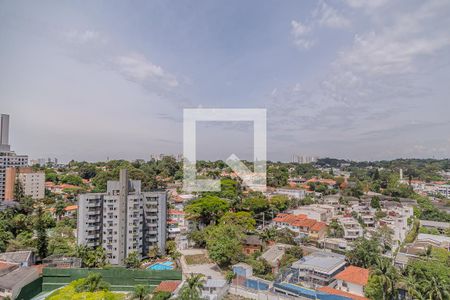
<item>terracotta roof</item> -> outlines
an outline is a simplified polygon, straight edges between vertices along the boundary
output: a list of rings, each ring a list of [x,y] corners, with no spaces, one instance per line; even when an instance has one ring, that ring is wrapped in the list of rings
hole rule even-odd
[[[186,213],[183,211],[176,210],[174,209],[170,209],[168,212],[169,215],[183,215]]]
[[[297,221],[307,219],[307,216],[303,214],[296,215],[290,214],[281,214],[281,213],[277,215],[277,217],[273,219],[273,221],[278,222],[291,224],[291,225]]]
[[[72,205],[65,207],[65,209],[63,210],[68,211],[77,210],[78,208],[78,206],[76,205]]]
[[[350,293],[339,290],[326,286],[320,288],[317,290],[325,293],[342,296],[355,300],[369,300],[368,298]]]
[[[343,271],[339,273],[335,276],[335,279],[337,279],[357,284],[363,286],[367,284],[369,276],[369,270],[367,269],[354,266],[349,266]]]
[[[312,219],[303,219],[295,221],[292,225],[298,227],[311,227],[317,223],[318,222]]]
[[[159,285],[155,288],[154,292],[168,292],[173,293],[177,288],[181,282],[182,281],[161,281]]]
[[[315,231],[319,231],[326,227],[326,224],[323,222],[316,222],[311,228],[311,230]]]

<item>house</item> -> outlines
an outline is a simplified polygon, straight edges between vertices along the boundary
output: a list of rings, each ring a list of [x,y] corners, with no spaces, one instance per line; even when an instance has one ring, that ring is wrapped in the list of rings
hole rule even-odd
[[[357,220],[356,221],[353,217],[345,216],[343,217],[338,219],[339,223],[343,226],[344,230],[344,239],[348,241],[353,241],[360,237],[362,237],[364,233],[363,229]]]
[[[254,235],[249,235],[244,238],[242,242],[243,250],[242,248],[243,253],[249,255],[259,251],[260,253],[263,249],[263,242],[258,236]]]
[[[320,204],[312,204],[305,206],[301,206],[293,210],[292,209],[292,214],[299,215],[306,215],[308,219],[313,219],[317,221],[327,222],[327,221],[333,217],[335,209],[334,207],[330,205]]]
[[[450,251],[450,237],[438,235],[427,234],[419,233],[416,240],[416,244],[420,243],[424,245],[429,246],[437,247],[446,249]]]
[[[35,256],[33,252],[31,251],[16,251],[14,252],[8,252],[0,253],[0,262],[5,262],[10,263],[17,264],[22,267],[29,267],[35,264]]]
[[[223,298],[228,292],[229,285],[225,279],[216,279],[208,278],[204,284],[202,288],[202,299],[211,300],[219,300]]]
[[[39,278],[40,274],[38,268],[32,267],[22,267],[18,264],[14,264],[10,263],[0,262],[0,299],[8,298],[15,299],[19,294],[22,288],[35,280]]]
[[[172,280],[170,281],[161,281],[159,285],[155,288],[153,292],[168,292],[172,294],[177,293],[175,292],[179,289],[181,282],[181,281],[176,280]]]
[[[277,217],[273,219],[273,225],[278,228],[287,228],[297,233],[300,238],[304,238],[307,237],[314,241],[317,241],[325,237],[327,227],[325,223],[320,221],[317,221],[313,219],[309,219],[305,214],[301,214],[297,215],[280,213]]]
[[[266,291],[270,289],[272,285],[272,283],[266,280],[253,276],[253,269],[250,265],[243,263],[239,263],[232,266],[233,273],[236,275],[232,282],[234,286],[240,286],[257,291]]]
[[[285,253],[286,249],[287,249],[293,246],[290,245],[278,243],[269,247],[260,257],[264,259],[271,265],[272,269],[272,273],[274,273],[274,274],[278,272],[279,264],[281,259]]]
[[[301,283],[306,286],[314,288],[328,285],[334,280],[334,276],[341,272],[345,268],[346,264],[345,256],[343,255],[325,251],[318,251],[310,254],[293,263],[291,267],[291,283]]]
[[[341,295],[355,300],[368,299],[364,297],[364,288],[367,284],[369,276],[369,270],[367,269],[354,266],[348,266],[346,269],[339,273],[335,276],[336,282],[331,286],[324,287],[319,289],[319,290],[330,294]]]
[[[302,189],[293,189],[279,188],[274,191],[274,194],[279,195],[285,195],[289,197],[289,198],[304,199],[306,195],[306,191]]]

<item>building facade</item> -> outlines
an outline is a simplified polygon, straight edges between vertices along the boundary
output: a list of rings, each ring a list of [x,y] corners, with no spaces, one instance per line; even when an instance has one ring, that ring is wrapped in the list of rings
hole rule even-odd
[[[6,176],[6,169],[12,167],[14,168],[19,167],[24,167],[28,165],[28,156],[24,155],[18,155],[10,149],[9,140],[9,115],[2,114],[0,117],[0,201],[5,200]]]
[[[34,199],[43,199],[45,195],[45,173],[42,171],[35,172],[29,167],[13,168],[11,167],[6,169],[5,178],[5,200],[14,200],[14,193],[15,185],[17,181],[21,184],[23,189],[24,195],[29,196]]]
[[[78,211],[78,243],[91,247],[101,246],[106,250],[108,261],[112,264],[123,265],[126,257],[132,252],[137,252],[141,257],[145,257],[151,248],[156,246],[161,252],[165,251],[167,232],[167,193],[163,191],[141,192],[141,181],[129,180],[127,170],[120,170],[120,181],[107,181],[107,193],[97,193],[83,194],[79,196]]]

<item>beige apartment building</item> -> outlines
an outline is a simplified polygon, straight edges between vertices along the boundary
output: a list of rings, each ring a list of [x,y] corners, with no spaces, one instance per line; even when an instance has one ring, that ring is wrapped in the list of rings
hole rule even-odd
[[[6,168],[5,181],[5,200],[8,201],[15,199],[14,191],[17,180],[23,186],[24,195],[29,196],[33,199],[43,199],[45,196],[45,173],[42,171],[35,171],[30,167],[20,167],[16,168],[12,167]]]

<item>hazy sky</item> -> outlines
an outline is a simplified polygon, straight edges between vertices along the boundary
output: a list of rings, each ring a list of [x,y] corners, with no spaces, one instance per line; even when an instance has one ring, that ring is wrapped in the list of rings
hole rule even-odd
[[[33,157],[57,157],[64,161],[72,159],[94,161],[108,158],[148,159],[151,153],[182,153],[182,108],[266,108],[268,117],[268,158],[274,160],[289,160],[293,154],[313,155],[366,160],[406,157],[450,157],[450,0],[410,1],[381,0],[291,1],[228,1],[197,0],[190,1],[0,1],[0,112],[11,114],[10,137],[13,150]],[[243,158],[252,158],[252,124],[205,123],[198,126],[198,156],[208,159],[227,158],[232,152]]]

